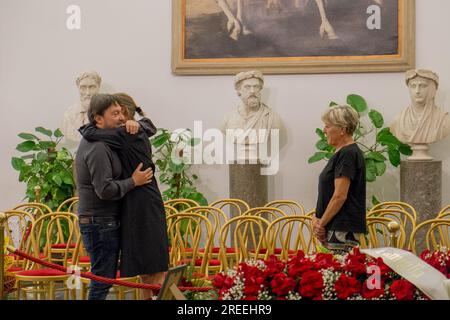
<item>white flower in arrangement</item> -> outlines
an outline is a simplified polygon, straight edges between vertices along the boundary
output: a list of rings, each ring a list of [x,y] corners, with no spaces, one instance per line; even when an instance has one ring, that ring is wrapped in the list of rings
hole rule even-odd
[[[271,297],[268,291],[266,290],[264,291],[260,291],[258,295],[258,300],[271,300]]]
[[[302,300],[302,298],[300,294],[296,292],[291,292],[293,291],[289,292],[287,296],[287,300]]]
[[[323,281],[324,287],[322,296],[323,300],[337,300],[337,294],[334,287],[335,283],[342,273],[337,271],[335,271],[331,268],[327,269],[320,270],[323,276]]]

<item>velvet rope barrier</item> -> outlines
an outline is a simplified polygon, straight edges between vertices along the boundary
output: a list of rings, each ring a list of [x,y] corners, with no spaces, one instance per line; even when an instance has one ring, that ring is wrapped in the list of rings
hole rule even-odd
[[[89,279],[104,283],[121,286],[140,289],[145,289],[149,290],[158,291],[161,289],[161,285],[156,285],[136,283],[101,277],[93,274],[84,272],[79,272],[80,277]],[[14,254],[23,258],[31,261],[43,266],[63,272],[69,274],[75,274],[77,271],[49,262],[43,260],[32,256],[15,248],[11,246],[7,246],[7,250]],[[180,291],[205,292],[215,289],[212,287],[178,287]]]

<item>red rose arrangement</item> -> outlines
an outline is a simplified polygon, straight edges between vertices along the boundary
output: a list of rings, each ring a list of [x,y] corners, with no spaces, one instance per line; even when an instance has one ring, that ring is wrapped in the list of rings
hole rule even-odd
[[[359,248],[355,248],[345,256],[334,256],[328,253],[319,253],[308,256],[300,250],[286,262],[280,261],[276,256],[272,256],[267,260],[253,260],[241,263],[235,268],[215,276],[213,284],[217,291],[219,299],[226,300],[299,300],[303,299],[314,300],[423,300],[428,298],[412,284],[397,274],[386,265],[381,258],[375,259],[360,252]],[[446,248],[442,248],[435,252],[426,251],[421,254],[421,258],[435,268],[450,278],[450,251]],[[377,269],[377,277],[372,276],[371,269]]]

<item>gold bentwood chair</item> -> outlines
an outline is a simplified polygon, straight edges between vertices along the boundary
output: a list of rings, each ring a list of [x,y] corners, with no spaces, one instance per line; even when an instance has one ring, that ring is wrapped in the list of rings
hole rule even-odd
[[[391,247],[404,248],[406,247],[406,233],[403,225],[399,224],[395,219],[383,217],[370,216],[366,218],[367,234],[362,234],[360,237],[360,247],[365,249],[368,248]]]
[[[179,212],[175,207],[168,205],[164,205],[164,209],[165,209],[166,216],[168,216],[172,214],[179,213]]]
[[[220,265],[219,256],[220,247],[218,242],[219,232],[224,224],[228,221],[228,219],[224,212],[220,209],[215,207],[207,206],[198,206],[200,207],[195,207],[185,210],[184,213],[194,213],[201,214],[208,218],[213,228],[212,233],[212,239],[210,251],[210,255],[208,258],[208,271],[217,273],[219,269]],[[206,248],[199,248],[199,255],[201,256],[205,254]],[[233,248],[228,248],[228,254],[233,252]]]
[[[29,243],[30,239],[29,235],[31,231],[31,228],[34,222],[34,218],[32,214],[28,212],[17,210],[10,210],[5,212],[4,212],[6,217],[5,226],[5,235],[8,239],[9,244],[22,251],[26,251]],[[14,262],[11,267],[7,271],[10,273],[15,273],[23,270],[26,261],[22,258],[14,254],[10,253],[8,256],[12,257]]]
[[[229,218],[242,215],[246,211],[250,210],[250,206],[244,201],[240,199],[220,199],[210,204],[210,206],[219,208],[220,209],[225,212],[226,212],[227,209],[229,212],[228,214]]]
[[[31,203],[26,203],[15,206],[12,210],[18,210],[27,212],[32,214],[35,220],[46,214],[53,212],[51,208],[46,205],[42,203],[34,202],[29,202]]]
[[[173,207],[179,212],[181,212],[191,207],[194,207],[199,206],[199,202],[198,204],[196,201],[189,199],[185,199],[179,198],[181,199],[172,199],[164,202],[164,205]]]
[[[394,201],[390,201],[388,202],[382,202],[376,205],[369,210],[369,212],[381,209],[399,209],[405,211],[411,215],[413,219],[415,224],[417,223],[417,213],[413,206],[409,204],[404,202]]]
[[[220,244],[221,267],[221,271],[225,271],[246,260],[251,259],[259,259],[259,255],[258,252],[267,252],[267,242],[265,233],[269,225],[268,221],[260,216],[250,215],[244,215],[230,219],[227,223],[225,223],[220,232],[220,236],[219,240]],[[227,259],[226,255],[226,251],[230,246],[226,245],[229,238],[231,241],[231,247],[234,248],[233,259]]]
[[[277,256],[281,261],[287,261],[291,255],[295,255],[300,250],[306,254],[310,254],[316,251],[316,242],[311,225],[311,218],[304,216],[285,216],[287,217],[282,217],[275,220],[270,224],[266,232],[266,238],[268,242],[268,248],[266,256],[266,260],[272,254]]]
[[[277,200],[269,202],[264,206],[266,207],[273,207],[279,209],[280,209],[284,212],[289,215],[304,215],[305,213],[304,207],[302,205],[295,201],[289,200]]]
[[[56,259],[52,256],[51,246],[60,240],[59,235],[63,224],[67,226],[67,237],[70,239],[78,236],[80,234],[76,231],[78,219],[76,215],[68,213],[53,212],[38,218],[32,226],[29,236],[30,240],[28,247],[27,253],[48,262],[59,262],[63,267],[67,267],[67,261],[70,255],[68,241],[64,249],[63,256]],[[55,300],[55,291],[60,290],[64,292],[65,299],[67,299],[69,290],[65,285],[65,281],[71,276],[64,272],[57,270],[43,267],[36,263],[27,260],[23,271],[15,273],[17,288],[17,298],[19,299],[22,293],[23,298],[27,299],[27,293],[33,293],[35,298],[41,298]],[[56,284],[62,284],[61,288],[56,288]],[[43,245],[43,253],[41,253],[41,245]],[[42,244],[40,240],[44,240]]]
[[[208,275],[208,269],[210,265],[220,263],[215,261],[209,260],[211,247],[213,236],[213,228],[211,223],[205,215],[197,213],[189,213],[184,212],[173,214],[167,217],[168,234],[170,243],[169,254],[169,263],[171,267],[175,267],[181,264],[186,264],[195,271],[205,275]],[[201,255],[199,251],[203,246],[205,250]]]
[[[79,197],[73,197],[66,200],[60,204],[57,210],[57,212],[65,212],[76,213],[77,205],[79,201]]]
[[[408,245],[409,238],[412,232],[416,226],[416,221],[413,215],[406,211],[402,209],[396,208],[387,208],[385,209],[380,209],[372,210],[367,213],[367,217],[382,217],[391,219],[401,225],[406,234],[405,242],[404,246],[407,247]]]
[[[450,217],[450,205],[448,205],[443,208],[442,209],[438,214],[437,219],[449,219]]]
[[[421,240],[425,243],[427,249],[432,250],[438,250],[443,247],[450,248],[450,219],[432,219],[427,221],[420,223],[415,229],[411,235],[410,240],[410,248],[414,254],[420,254],[420,252],[417,252],[417,248],[419,240],[419,236],[425,233]]]

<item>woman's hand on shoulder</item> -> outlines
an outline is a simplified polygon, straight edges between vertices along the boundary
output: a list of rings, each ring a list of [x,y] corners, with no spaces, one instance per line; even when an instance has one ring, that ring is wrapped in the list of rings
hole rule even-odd
[[[137,121],[132,120],[128,120],[125,124],[126,129],[127,133],[134,135],[139,131],[140,125]]]

